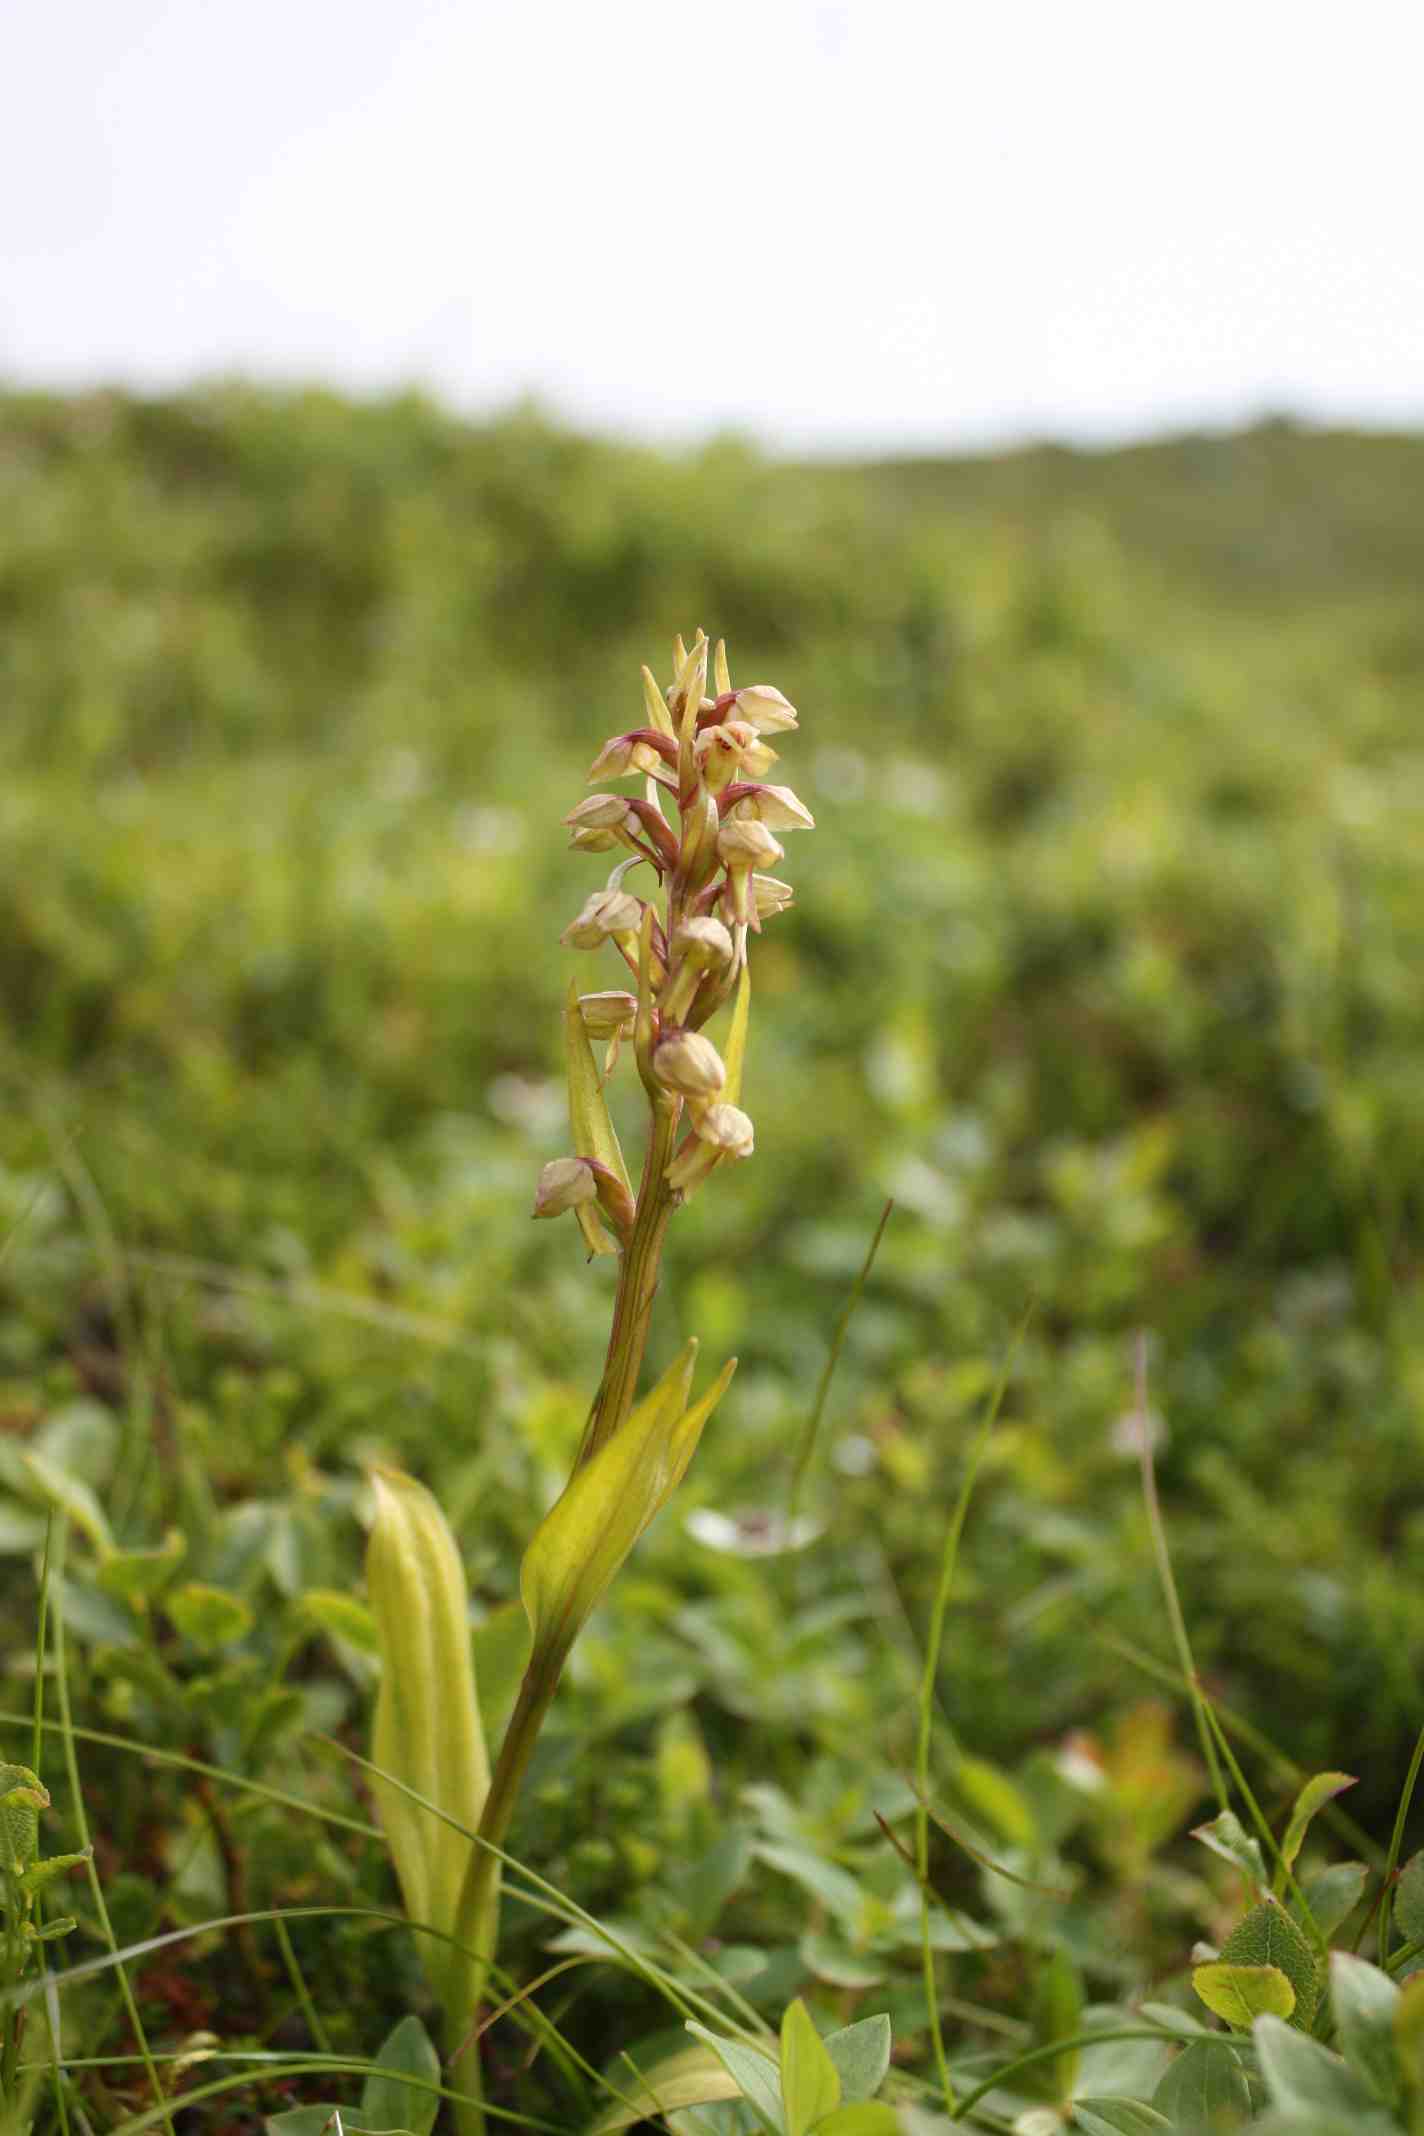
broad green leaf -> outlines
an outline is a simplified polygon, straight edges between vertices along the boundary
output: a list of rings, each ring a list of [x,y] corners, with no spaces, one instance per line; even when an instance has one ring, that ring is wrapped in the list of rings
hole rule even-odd
[[[1401,2074],[1395,2043],[1394,2025],[1401,1990],[1380,1969],[1349,1953],[1337,1951],[1330,1956],[1330,1998],[1337,2031],[1337,2045],[1348,2063],[1381,2101],[1390,2106],[1398,2104],[1402,2089]]]
[[[439,2087],[442,2075],[440,2059],[422,2023],[409,2014],[398,2022],[385,2040],[376,2058],[379,2067],[367,2077],[361,2100],[360,2119],[370,2129],[398,2128],[410,2132],[410,2136],[429,2136],[440,2105]]]
[[[1084,2136],[1152,2136],[1153,2131],[1170,2130],[1172,2125],[1166,2116],[1154,2107],[1132,2099],[1086,2098],[1075,2101],[1072,2110],[1072,2125],[1084,2132]]]
[[[1033,1992],[1033,2029],[1035,2044],[1049,2045],[1058,2040],[1069,2039],[1081,2031],[1083,1994],[1078,1973],[1066,1950],[1059,1948],[1039,1970]],[[1074,2093],[1082,2051],[1072,2046],[1039,2066],[1035,2073],[1060,2105],[1066,2105]]]
[[[901,2136],[901,2120],[891,2107],[884,2103],[863,2102],[840,2107],[816,2125],[815,2136]]]
[[[1308,1781],[1298,1795],[1281,1846],[1281,1868],[1277,1871],[1278,1889],[1284,1889],[1286,1870],[1294,1865],[1310,1823],[1324,1804],[1357,1783],[1356,1777],[1339,1772],[1323,1772]]]
[[[1244,1965],[1216,1962],[1197,1966],[1192,1973],[1193,1989],[1212,2012],[1239,2030],[1248,2030],[1258,2015],[1267,2014],[1288,2019],[1296,2005],[1296,1993],[1285,1973],[1275,1965]]]
[[[1254,1837],[1248,1834],[1238,1818],[1228,1809],[1206,1824],[1193,1829],[1191,1836],[1243,1873],[1255,1887],[1264,1887],[1267,1880],[1260,1844]]]
[[[633,1189],[604,1096],[603,1087],[580,1009],[577,982],[570,980],[564,1015],[570,1116],[575,1156],[597,1159],[609,1168],[632,1195]]]
[[[1362,1897],[1369,1872],[1364,1863],[1346,1862],[1327,1867],[1304,1881],[1302,1894],[1309,1908],[1311,1919],[1322,1938],[1327,1941],[1348,1917]],[[1290,1908],[1293,1918],[1300,1919],[1298,1906],[1293,1900]]]
[[[333,2105],[324,2104],[298,2107],[265,2117],[264,2126],[268,2136],[334,2136],[338,2126],[349,2133],[354,2126],[346,2111]]]
[[[806,2136],[809,2130],[833,2111],[842,2101],[839,2074],[802,2000],[798,1996],[787,2008],[782,2019],[780,2063],[782,2106],[788,2136]]]
[[[889,2068],[892,2044],[891,2020],[887,2014],[877,2014],[827,2035],[824,2044],[838,2072],[843,2100],[849,2105],[872,2099],[884,2080]]]
[[[725,1079],[722,1095],[725,1103],[740,1106],[748,1034],[751,984],[749,966],[742,963],[726,1045],[723,1052]]]
[[[718,2035],[695,2021],[688,2021],[687,2030],[706,2043],[717,2056],[737,2084],[741,2095],[763,2126],[770,2129],[774,2136],[787,2136],[782,2115],[778,2067],[768,2054],[748,2043]]]
[[[588,2136],[611,2136],[642,2121],[694,2106],[741,2098],[739,2083],[710,2047],[696,2042],[660,2057],[640,2072],[639,2081],[620,2082],[619,2087],[626,2095],[627,2105],[617,2100],[592,2124]],[[617,2082],[620,2074],[615,2070],[610,2073]]]
[[[686,1407],[698,1345],[692,1338],[659,1382],[606,1443],[576,1471],[528,1545],[521,1569],[521,1593],[532,1631],[534,1655],[541,1666],[558,1664],[640,1537],[681,1481],[705,1425],[730,1381],[736,1361],[731,1359],[708,1391],[692,1406]]]
[[[1409,1943],[1424,1942],[1424,1849],[1411,1857],[1399,1874],[1393,1897],[1393,1916],[1402,1934]]]
[[[1176,2126],[1185,2129],[1205,2128],[1224,2132],[1247,2123],[1251,2113],[1251,2096],[1241,2056],[1234,2046],[1219,2038],[1204,2037],[1189,2044],[1173,2061],[1157,2085],[1151,2103]]]
[[[171,1593],[163,1604],[165,1612],[181,1635],[204,1652],[214,1653],[243,1639],[251,1629],[254,1621],[252,1610],[242,1598],[219,1588],[196,1582],[190,1582]]]
[[[1230,1966],[1279,1967],[1295,1992],[1295,2003],[1290,2022],[1305,2029],[1311,2025],[1319,1999],[1321,1981],[1318,1955],[1301,1927],[1274,1899],[1266,1898],[1245,1917],[1222,1947],[1219,1960]]]
[[[373,1718],[372,1757],[374,1764],[470,1830],[478,1825],[490,1779],[473,1672],[466,1577],[455,1541],[437,1501],[418,1481],[398,1471],[377,1471],[372,1479],[376,1505],[366,1556],[367,1585],[382,1656],[382,1674]],[[471,1857],[472,1840],[399,1789],[376,1779],[372,1789],[410,1918],[453,1933],[462,1883]],[[443,1945],[421,1938],[422,1957],[437,1994],[445,1992],[451,1959]]]
[[[1348,2066],[1316,2041],[1278,2018],[1265,2016],[1257,2020],[1253,2035],[1261,2074],[1274,2107],[1300,2112],[1368,2118],[1374,2105],[1370,2092]]]

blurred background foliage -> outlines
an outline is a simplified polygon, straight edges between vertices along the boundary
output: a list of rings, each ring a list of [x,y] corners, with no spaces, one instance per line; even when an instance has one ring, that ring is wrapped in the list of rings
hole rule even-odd
[[[1424,1189],[1424,620],[1424,441],[1262,429],[1118,451],[858,467],[777,465],[731,438],[679,458],[568,434],[531,409],[473,428],[414,397],[377,404],[224,387],[173,399],[11,397],[0,403],[0,1408],[11,1647],[29,1641],[34,1446],[94,1488],[108,1529],[71,1581],[88,1716],[262,1763],[302,1720],[359,1735],[369,1680],[315,1661],[303,1595],[357,1588],[362,1462],[395,1455],[439,1488],[463,1539],[481,1608],[513,1593],[518,1550],[575,1437],[602,1358],[610,1274],[583,1266],[575,1228],[527,1222],[537,1166],[566,1147],[556,1011],[567,981],[619,983],[556,941],[604,864],[567,853],[560,821],[603,738],[640,722],[639,662],[666,678],[673,630],[726,635],[735,681],[774,681],[802,710],[777,771],[816,812],[818,831],[786,841],[798,902],[757,944],[749,1086],[756,1159],[719,1177],[675,1223],[654,1356],[690,1331],[743,1367],[689,1480],[684,1510],[776,1505],[840,1308],[887,1194],[898,1206],[847,1346],[806,1503],[823,1533],[803,1556],[757,1563],[664,1521],[592,1633],[518,1846],[564,1873],[589,1905],[660,1873],[654,1799],[689,1709],[724,1808],[754,1779],[762,1822],[799,1818],[833,1851],[875,1838],[855,1758],[905,1769],[916,1658],[969,1432],[1031,1301],[963,1557],[940,1694],[960,1743],[1007,1771],[1077,1729],[1108,1759],[1152,1687],[1114,1640],[1169,1658],[1128,1429],[1133,1331],[1148,1330],[1163,1493],[1197,1656],[1216,1694],[1311,1764],[1346,1763],[1365,1824],[1388,1817],[1420,1711],[1424,1636],[1424,1323],[1417,1254]],[[161,1632],[176,1703],[133,1661],[152,1602],[103,1566],[174,1529],[185,1538],[175,1577],[232,1595],[248,1613],[219,1638],[195,1606]],[[259,1716],[211,1691],[200,1633],[297,1703]],[[112,1842],[119,1867],[157,1846],[131,1803]],[[576,1761],[579,1728],[622,1748],[592,1775]],[[311,1875],[286,1832],[261,1875]],[[625,1791],[589,1839],[588,1790]]]

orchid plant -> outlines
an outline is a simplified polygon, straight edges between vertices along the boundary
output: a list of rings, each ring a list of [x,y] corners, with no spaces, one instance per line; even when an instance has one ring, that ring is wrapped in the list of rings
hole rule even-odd
[[[733,1358],[694,1400],[695,1338],[641,1402],[637,1394],[669,1218],[720,1167],[753,1154],[754,1124],[740,1105],[750,1010],[748,939],[793,901],[790,886],[765,871],[784,858],[777,832],[812,827],[812,816],[790,789],[764,780],[777,759],[766,735],[797,728],[796,709],[770,684],[733,689],[722,643],[712,652],[701,630],[690,648],[675,640],[673,682],[665,692],[643,668],[644,723],[605,742],[589,772],[590,785],[639,780],[642,792],[597,791],[565,817],[575,851],[622,853],[603,887],[591,895],[561,937],[565,946],[590,954],[610,943],[628,970],[629,987],[581,993],[572,983],[563,1015],[573,1150],[542,1168],[533,1214],[550,1218],[572,1210],[590,1253],[620,1258],[605,1366],[566,1488],[533,1536],[521,1566],[521,1594],[532,1634],[528,1661],[497,1760],[488,1762],[470,1657],[468,1596],[457,1549],[437,1503],[414,1478],[387,1473],[377,1477],[367,1576],[384,1666],[374,1740],[378,1800],[409,1916],[433,1932],[428,1977],[444,2006],[466,2136],[485,2126],[469,2039],[497,1946],[501,1853],[529,1759],[576,1637],[638,1539],[678,1485],[736,1366]],[[648,1102],[646,1145],[635,1191],[603,1089],[628,1041]],[[731,1019],[720,1050],[705,1029],[724,1007]]]

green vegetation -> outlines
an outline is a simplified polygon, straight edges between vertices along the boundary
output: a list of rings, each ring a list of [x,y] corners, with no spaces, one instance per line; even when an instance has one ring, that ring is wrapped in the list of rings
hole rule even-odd
[[[1417,1253],[1423,1207],[1424,441],[1261,431],[1122,452],[857,469],[778,467],[729,440],[682,460],[577,439],[530,414],[471,429],[413,399],[376,406],[224,389],[173,401],[0,401],[0,1501],[11,1770],[37,1774],[42,1852],[95,1852],[11,1913],[11,1987],[60,1974],[66,2079],[14,2072],[49,2055],[42,1997],[8,2030],[4,2084],[43,2131],[153,2127],[156,2066],[183,2131],[321,2127],[429,2129],[447,2069],[364,1767],[379,1666],[362,1573],[374,1462],[425,1481],[462,1544],[489,1741],[523,1665],[518,1557],[568,1472],[602,1365],[614,1276],[568,1226],[527,1222],[540,1165],[568,1150],[559,1019],[566,986],[622,983],[556,938],[608,870],[560,831],[602,739],[642,723],[639,664],[666,676],[671,631],[727,637],[736,680],[778,683],[802,714],[784,769],[820,826],[793,854],[797,904],[761,938],[745,1092],[758,1147],[679,1214],[664,1264],[645,1385],[693,1335],[742,1363],[674,1502],[644,1539],[574,1652],[507,1838],[506,1901],[501,2014],[479,2042],[491,2124],[613,2130],[660,2096],[684,2133],[770,2127],[945,2130],[948,2089],[968,2127],[1204,2130],[1258,2104],[1281,2130],[1418,2126],[1420,2016],[1403,1977],[1424,1934],[1418,1872],[1371,1914],[1381,1877],[1419,1844],[1396,1810],[1424,1713],[1424,1320]],[[1139,1331],[1166,1540],[1206,1704],[1191,1703],[1135,1450]],[[838,1320],[888,1195],[897,1203],[846,1336],[802,1480],[794,1481]],[[65,1547],[50,1582],[39,1751],[33,1723],[39,1564],[56,1504]],[[1308,1803],[1289,1815],[1307,1776],[1342,1766],[1359,1784]],[[921,1755],[920,1678],[936,1638],[935,1716]]]

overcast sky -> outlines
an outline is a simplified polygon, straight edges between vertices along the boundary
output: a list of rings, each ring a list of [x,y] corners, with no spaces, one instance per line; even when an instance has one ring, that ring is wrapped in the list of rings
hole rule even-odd
[[[534,393],[577,422],[668,440],[736,426],[774,445],[828,447],[974,445],[1031,435],[1114,437],[1276,411],[1375,424],[1424,422],[1423,12],[1415,1],[1311,9],[1270,0],[1087,0],[1078,5],[911,0],[544,0],[17,0],[7,22],[0,108],[0,378],[65,385],[102,379],[158,388],[218,373],[318,379],[364,390],[421,382],[469,411]]]

